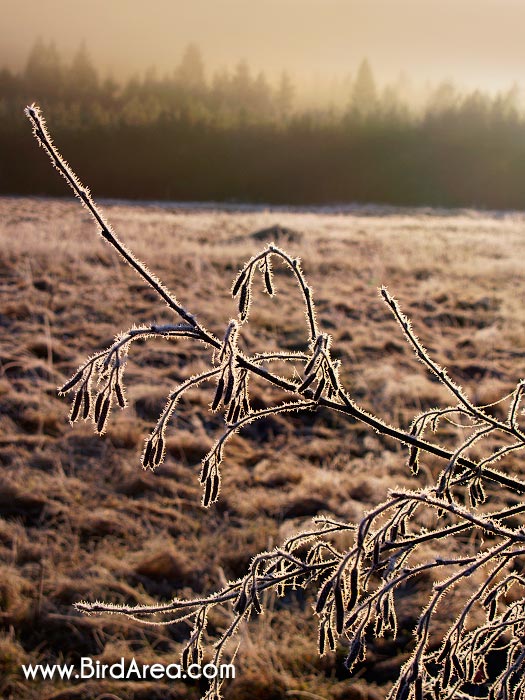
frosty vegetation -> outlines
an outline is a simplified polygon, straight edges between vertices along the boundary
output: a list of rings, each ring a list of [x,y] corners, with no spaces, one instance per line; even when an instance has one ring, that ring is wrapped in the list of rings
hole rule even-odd
[[[236,652],[231,642],[244,621],[263,612],[265,591],[273,590],[281,597],[298,588],[314,591],[320,655],[345,646],[347,668],[352,672],[366,658],[368,642],[380,636],[397,637],[399,607],[414,584],[426,586],[426,602],[420,609],[405,662],[388,696],[393,699],[460,698],[521,699],[525,697],[525,628],[524,577],[525,531],[522,524],[524,481],[519,476],[515,453],[525,447],[522,404],[525,382],[520,379],[512,392],[495,403],[506,406],[506,418],[499,418],[490,406],[477,406],[466,393],[426,351],[393,295],[384,286],[380,291],[381,300],[391,312],[393,321],[424,367],[450,394],[450,404],[416,414],[408,430],[394,426],[362,409],[342,383],[339,363],[332,355],[331,336],[318,329],[313,295],[299,261],[272,243],[248,261],[233,281],[232,294],[238,301],[238,317],[225,321],[222,338],[209,331],[120,241],[85,188],[52,143],[39,109],[34,105],[25,109],[38,142],[94,219],[101,235],[174,312],[173,324],[137,326],[118,334],[112,346],[89,357],[60,391],[74,396],[70,420],[92,420],[96,431],[103,434],[113,407],[126,408],[125,370],[128,353],[135,339],[155,337],[203,342],[209,349],[209,367],[174,388],[150,436],[146,439],[142,459],[143,468],[154,469],[165,457],[165,436],[179,400],[189,388],[212,386],[210,410],[224,415],[224,431],[203,461],[200,476],[203,506],[210,507],[220,497],[221,468],[228,463],[228,439],[246,425],[271,414],[327,409],[338,412],[407,447],[407,467],[414,475],[414,489],[391,489],[385,501],[365,514],[359,522],[343,522],[327,517],[315,517],[309,530],[296,533],[274,549],[255,556],[244,576],[213,592],[193,599],[176,598],[165,604],[118,606],[95,601],[76,604],[86,614],[110,612],[157,625],[186,620],[192,629],[182,655],[182,664],[199,663],[204,657],[215,664]],[[239,339],[250,318],[253,285],[261,285],[269,296],[277,293],[273,271],[283,266],[295,280],[305,312],[304,352],[263,352],[250,356],[240,349]],[[286,401],[255,410],[250,403],[250,382],[263,381],[288,396]],[[229,624],[210,644],[206,632],[208,615],[216,605],[229,612]],[[439,432],[443,425],[456,436],[454,449],[443,447]],[[434,474],[424,465],[427,454],[440,459],[443,467]],[[208,700],[221,698],[221,681],[212,681],[206,695]]]

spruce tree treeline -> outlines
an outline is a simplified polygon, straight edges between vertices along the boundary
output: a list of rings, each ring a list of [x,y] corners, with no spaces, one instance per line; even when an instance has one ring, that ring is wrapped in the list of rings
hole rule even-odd
[[[463,94],[448,82],[431,91],[424,107],[417,110],[408,103],[402,83],[379,88],[367,60],[360,64],[354,79],[341,86],[336,105],[302,107],[298,90],[286,72],[274,83],[242,61],[233,69],[208,75],[199,47],[191,43],[172,72],[161,76],[155,69],[121,83],[101,76],[84,45],[68,64],[53,44],[38,41],[30,52],[24,69],[17,73],[0,68],[0,194],[62,194],[59,185],[50,183],[43,165],[27,172],[28,152],[34,146],[27,138],[22,111],[24,105],[34,100],[42,105],[64,152],[75,162],[98,196],[146,199],[242,201],[284,204],[324,204],[359,201],[405,205],[476,206],[495,208],[524,208],[525,192],[521,184],[525,170],[525,118],[518,106],[518,91],[513,89],[493,97],[479,91]]]

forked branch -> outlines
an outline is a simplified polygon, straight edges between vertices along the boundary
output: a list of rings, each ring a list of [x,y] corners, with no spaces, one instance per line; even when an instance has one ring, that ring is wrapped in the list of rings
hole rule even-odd
[[[441,457],[444,466],[431,485],[409,491],[396,490],[355,525],[318,517],[312,529],[295,535],[273,550],[256,555],[244,577],[211,594],[191,600],[175,599],[164,605],[118,606],[102,603],[81,603],[76,607],[86,613],[107,612],[125,615],[149,624],[166,624],[186,620],[193,628],[181,658],[184,665],[201,661],[208,613],[216,605],[229,607],[231,622],[214,644],[212,655],[217,664],[242,622],[262,611],[261,593],[272,588],[281,596],[291,588],[313,588],[316,592],[315,612],[319,620],[319,653],[334,650],[341,639],[348,644],[347,666],[351,670],[365,659],[367,645],[379,636],[397,634],[396,595],[413,579],[442,575],[431,587],[427,603],[419,612],[412,651],[389,695],[397,700],[456,697],[524,700],[525,687],[525,605],[523,595],[508,603],[505,596],[511,588],[525,590],[521,559],[525,553],[525,529],[516,521],[525,511],[525,505],[515,502],[516,495],[525,493],[525,482],[515,474],[494,469],[494,463],[525,448],[525,435],[520,421],[525,383],[521,379],[512,393],[500,398],[510,402],[506,420],[498,420],[484,407],[476,406],[466,393],[426,351],[397,302],[384,287],[379,292],[418,358],[453,397],[452,405],[432,409],[415,417],[408,431],[391,425],[362,408],[342,385],[338,363],[331,355],[332,336],[318,330],[313,295],[298,260],[272,244],[249,260],[233,282],[232,293],[239,305],[238,318],[228,320],[222,339],[206,329],[116,236],[86,189],[52,143],[39,109],[34,105],[25,109],[38,142],[94,219],[102,236],[179,317],[175,324],[139,326],[117,336],[111,347],[90,357],[59,391],[74,393],[71,421],[91,419],[99,433],[104,432],[113,403],[126,407],[124,376],[128,351],[136,338],[195,339],[205,344],[210,352],[209,368],[175,386],[155,427],[146,442],[142,459],[143,467],[154,469],[165,457],[165,431],[183,393],[207,381],[216,383],[209,409],[224,414],[224,431],[202,463],[203,506],[209,507],[220,496],[221,466],[228,439],[246,425],[268,415],[322,408],[337,411],[408,447],[408,466],[416,476],[421,453]],[[253,288],[259,274],[266,294],[275,295],[273,267],[276,262],[288,268],[297,284],[304,305],[306,325],[304,353],[276,352],[247,355],[238,348],[238,336],[249,317]],[[440,640],[433,635],[432,619],[442,607],[443,598],[453,589],[463,591],[463,608]],[[288,393],[290,399],[255,411],[250,402],[250,384],[256,377]],[[450,421],[462,436],[452,450],[424,435],[437,430],[440,421]],[[507,661],[494,671],[488,668],[486,658],[504,647]],[[298,379],[289,379],[274,372],[275,360],[292,366]],[[353,546],[342,552],[336,545],[337,534],[354,532]],[[509,492],[506,509],[494,502],[494,484]],[[467,552],[462,537],[467,531],[480,546]],[[220,683],[213,680],[206,698],[220,698]],[[473,444],[486,449],[482,458],[471,458]],[[470,621],[481,611],[486,623],[475,626]],[[446,557],[435,553],[432,544],[447,552]]]

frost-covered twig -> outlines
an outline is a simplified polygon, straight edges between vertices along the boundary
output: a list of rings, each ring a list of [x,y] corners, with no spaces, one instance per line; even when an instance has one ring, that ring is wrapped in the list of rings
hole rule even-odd
[[[194,599],[177,599],[158,605],[119,606],[100,602],[81,602],[76,607],[84,613],[110,612],[140,620],[145,624],[169,624],[184,620],[192,627],[182,655],[182,664],[197,663],[203,658],[208,614],[216,606],[228,607],[231,622],[216,638],[211,654],[216,664],[244,621],[263,612],[262,592],[274,589],[280,597],[293,588],[312,589],[319,626],[319,653],[324,654],[344,642],[348,647],[346,665],[352,670],[365,660],[368,643],[381,635],[397,636],[397,596],[409,582],[438,576],[418,614],[411,653],[389,695],[396,700],[435,698],[486,698],[490,700],[522,700],[525,695],[525,617],[523,559],[525,552],[525,529],[518,518],[525,512],[525,504],[514,500],[525,493],[525,482],[507,461],[507,473],[494,469],[493,464],[525,448],[525,434],[520,422],[525,381],[518,381],[514,390],[495,403],[510,402],[506,420],[497,419],[483,406],[476,406],[463,389],[430,357],[398,303],[384,287],[379,291],[415,353],[440,384],[454,397],[453,405],[433,408],[415,417],[408,431],[391,425],[365,410],[342,384],[339,362],[333,359],[331,335],[318,331],[313,295],[299,261],[272,243],[246,263],[233,282],[232,295],[238,299],[238,317],[228,321],[222,337],[207,330],[116,236],[91,197],[52,142],[39,109],[34,105],[25,109],[39,143],[96,222],[102,236],[182,320],[172,324],[135,327],[117,336],[111,347],[90,357],[59,391],[74,393],[70,421],[92,419],[98,432],[104,432],[113,402],[125,408],[124,372],[129,348],[137,338],[162,337],[169,341],[182,338],[201,341],[210,352],[209,367],[174,387],[156,426],[144,445],[143,466],[154,469],[165,457],[165,432],[179,400],[187,390],[208,382],[216,382],[209,409],[224,415],[224,430],[202,463],[203,506],[209,507],[219,496],[225,443],[239,429],[266,416],[321,407],[341,413],[408,447],[408,467],[416,477],[421,455],[430,454],[443,460],[443,467],[430,484],[413,490],[392,490],[385,501],[364,515],[357,524],[318,517],[311,529],[295,534],[278,547],[255,556],[244,576],[221,589]],[[272,297],[276,292],[273,275],[275,263],[288,269],[297,283],[306,317],[304,352],[275,351],[248,356],[239,349],[238,338],[244,324],[248,323],[256,278],[261,275],[263,288]],[[250,401],[250,383],[257,377],[289,394],[289,400],[255,410]],[[457,619],[436,637],[432,620],[444,609],[443,600],[452,589],[462,598]],[[453,450],[440,445],[435,435],[441,420],[454,424],[461,436]],[[491,653],[505,649],[507,659],[494,670],[486,663]],[[294,367],[294,380],[272,371],[276,361]],[[354,543],[343,551],[337,547],[337,534],[351,534]],[[220,681],[212,681],[205,698],[220,698]],[[509,601],[505,594],[517,587],[522,594]],[[484,455],[475,459],[471,453],[474,444]],[[470,546],[463,539],[465,532],[476,545]],[[475,623],[481,613],[485,622]]]

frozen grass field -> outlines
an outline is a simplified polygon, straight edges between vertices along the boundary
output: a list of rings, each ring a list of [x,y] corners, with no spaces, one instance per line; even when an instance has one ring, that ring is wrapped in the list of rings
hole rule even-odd
[[[395,486],[413,487],[402,446],[340,416],[327,413],[270,417],[252,425],[233,439],[227,449],[220,502],[207,511],[200,506],[199,464],[220,430],[220,418],[208,413],[214,387],[196,390],[184,399],[168,432],[167,460],[154,474],[140,470],[141,448],[174,385],[205,367],[204,348],[186,341],[136,343],[131,350],[127,378],[129,407],[113,414],[104,438],[94,435],[91,424],[68,426],[69,400],[55,392],[88,354],[107,347],[116,333],[136,323],[167,322],[173,318],[155,296],[98,236],[89,215],[74,201],[0,197],[0,670],[0,696],[7,698],[84,699],[111,692],[126,700],[200,697],[198,685],[91,681],[81,684],[22,681],[19,663],[70,660],[89,654],[108,664],[122,656],[168,663],[177,658],[187,631],[184,625],[155,629],[115,617],[81,617],[71,606],[81,599],[144,603],[210,591],[243,574],[255,553],[279,543],[319,513],[354,521]],[[241,265],[271,241],[303,260],[303,269],[316,295],[319,326],[333,336],[333,355],[342,361],[342,378],[354,397],[376,415],[404,428],[421,409],[448,403],[443,387],[424,372],[376,291],[383,283],[396,296],[430,353],[478,404],[488,404],[513,389],[525,372],[525,301],[523,274],[525,217],[521,213],[384,209],[379,207],[300,210],[179,205],[107,203],[101,205],[119,236],[208,328],[219,335],[237,310],[229,289]],[[237,679],[225,689],[228,699],[315,697],[336,700],[384,697],[410,647],[415,605],[423,602],[416,588],[406,592],[399,645],[380,639],[355,678],[347,680],[342,663],[344,652],[317,657],[317,627],[308,597],[266,601],[268,612],[245,627],[237,663]],[[249,326],[242,328],[241,343],[252,352],[278,347],[298,350],[306,347],[303,310],[291,279],[276,269],[277,297],[256,296]],[[253,405],[267,405],[280,397],[262,383],[251,390]],[[513,474],[524,471],[518,458],[508,457],[498,467]],[[427,455],[419,480],[439,469],[439,463]],[[209,630],[224,628],[225,620],[215,612]],[[286,305],[287,325],[279,321]]]

